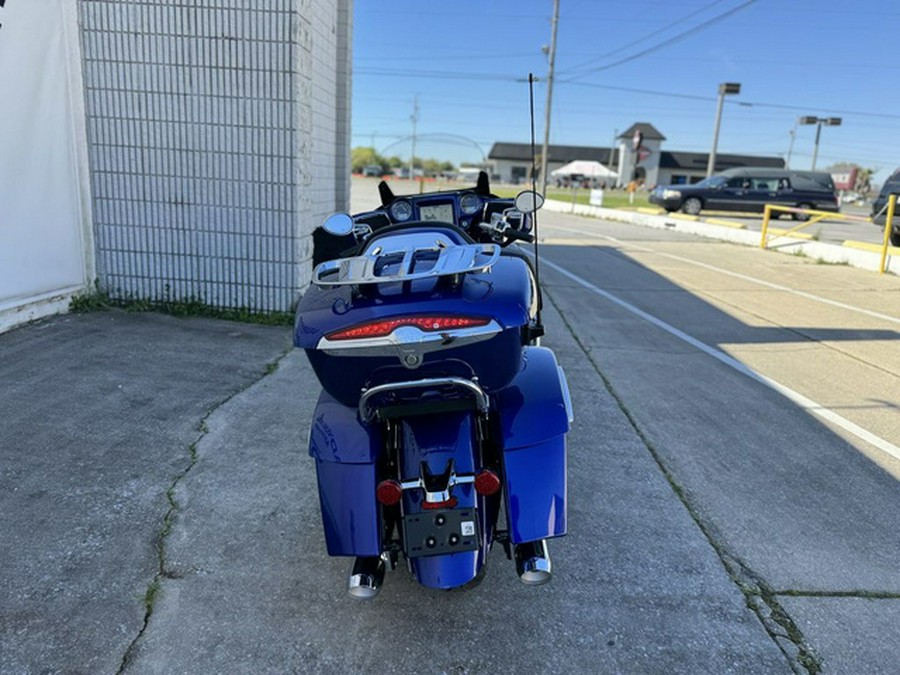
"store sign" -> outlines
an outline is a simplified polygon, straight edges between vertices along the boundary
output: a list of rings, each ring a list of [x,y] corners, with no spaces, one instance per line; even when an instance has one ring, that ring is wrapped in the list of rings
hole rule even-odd
[[[643,133],[639,130],[635,130],[632,140],[632,150],[637,152],[641,145],[643,140]]]
[[[832,178],[834,182],[836,190],[841,191],[855,190],[858,173],[858,168],[854,167],[847,171],[832,173]]]

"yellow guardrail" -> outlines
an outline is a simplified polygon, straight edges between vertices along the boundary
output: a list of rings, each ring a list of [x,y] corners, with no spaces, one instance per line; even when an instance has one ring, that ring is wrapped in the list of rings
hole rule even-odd
[[[891,194],[888,200],[887,210],[880,263],[879,271],[882,275],[885,270],[886,261],[890,235],[894,218],[897,195]]]
[[[851,216],[835,212],[829,212],[770,204],[765,204],[760,243],[760,248],[766,249],[769,241],[768,233],[770,220],[772,212],[783,212],[795,214],[808,214],[811,218],[802,222],[789,230],[781,231],[775,237],[786,237],[804,228],[814,224],[826,218],[839,220],[872,223],[872,219],[858,216]],[[881,249],[881,256],[879,272],[883,274],[885,270],[889,244],[889,239],[894,215],[897,195],[890,195],[888,203],[883,242]]]

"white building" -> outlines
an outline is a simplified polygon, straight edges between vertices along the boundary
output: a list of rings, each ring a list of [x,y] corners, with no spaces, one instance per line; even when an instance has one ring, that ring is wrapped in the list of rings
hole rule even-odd
[[[597,161],[618,173],[617,184],[620,188],[633,179],[641,180],[647,186],[694,183],[705,178],[709,154],[705,153],[669,151],[661,149],[665,138],[652,124],[642,122],[634,124],[619,136],[616,148],[603,147],[550,145],[548,149],[548,173],[572,161],[579,160]],[[495,180],[517,184],[530,180],[533,159],[530,144],[499,142],[494,144],[489,154]],[[719,172],[730,168],[746,166],[773,168],[784,168],[783,158],[717,153],[715,171]]]
[[[310,279],[311,231],[325,215],[349,203],[350,60],[351,0],[269,0],[264,3],[149,3],[137,0],[48,0],[4,3],[0,13],[0,175],[0,329],[65,309],[71,297],[94,285],[115,299],[196,300],[213,306],[261,311],[287,311]]]

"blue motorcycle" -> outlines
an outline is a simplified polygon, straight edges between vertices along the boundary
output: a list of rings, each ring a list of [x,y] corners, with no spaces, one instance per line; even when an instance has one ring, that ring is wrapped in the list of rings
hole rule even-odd
[[[540,320],[540,294],[532,258],[511,242],[534,240],[530,230],[543,198],[527,190],[514,200],[495,197],[483,173],[474,188],[396,197],[384,181],[379,185],[382,207],[368,213],[332,215],[314,234],[314,268],[312,284],[298,305],[294,343],[305,351],[322,388],[310,431],[309,452],[316,464],[322,520],[329,555],[355,557],[349,580],[349,594],[363,600],[377,595],[388,567],[395,568],[402,557],[416,581],[428,587],[448,590],[479,582],[492,544],[501,543],[526,585],[548,582],[552,568],[546,540],[566,534],[566,435],[573,417],[565,376],[551,350],[538,345],[544,330]]]

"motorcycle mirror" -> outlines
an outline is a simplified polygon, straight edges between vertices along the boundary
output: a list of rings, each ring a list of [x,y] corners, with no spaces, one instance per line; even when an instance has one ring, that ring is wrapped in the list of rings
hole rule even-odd
[[[354,224],[352,217],[345,213],[335,213],[327,218],[322,225],[323,229],[330,234],[337,236],[346,236],[352,233]]]
[[[532,213],[540,209],[544,203],[544,197],[535,191],[528,190],[518,194],[515,200],[516,209],[523,213]]]

